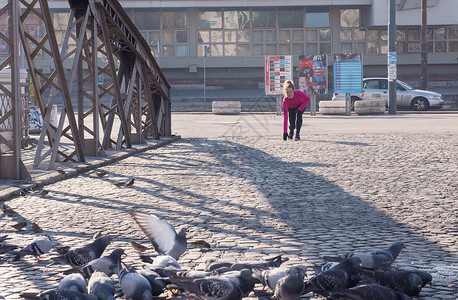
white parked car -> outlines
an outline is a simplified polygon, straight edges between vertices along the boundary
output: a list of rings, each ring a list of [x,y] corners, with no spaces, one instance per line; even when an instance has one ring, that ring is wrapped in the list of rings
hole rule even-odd
[[[418,111],[425,111],[431,108],[442,108],[444,104],[444,101],[441,94],[435,92],[415,89],[402,81],[396,80],[397,107],[402,108],[409,108]],[[381,99],[385,100],[386,106],[388,106],[388,78],[364,78],[362,87],[363,87],[362,93],[352,93],[351,95],[352,109],[354,106],[354,102],[361,100],[368,100]],[[345,100],[345,93],[340,93],[338,94],[333,94],[332,100]]]

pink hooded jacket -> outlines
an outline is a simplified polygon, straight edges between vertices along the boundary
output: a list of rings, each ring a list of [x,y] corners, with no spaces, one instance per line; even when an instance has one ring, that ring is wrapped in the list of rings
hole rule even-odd
[[[301,111],[304,111],[310,100],[310,98],[307,94],[300,90],[295,90],[294,95],[295,96],[291,99],[287,97],[284,97],[283,104],[284,128],[284,133],[287,133],[288,117],[288,108],[296,108]]]

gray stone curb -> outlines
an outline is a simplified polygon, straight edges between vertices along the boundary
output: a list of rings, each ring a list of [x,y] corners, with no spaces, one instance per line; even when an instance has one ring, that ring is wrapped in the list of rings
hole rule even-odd
[[[36,190],[46,185],[54,183],[63,180],[78,176],[78,175],[100,167],[106,166],[131,156],[150,150],[159,148],[181,139],[180,135],[177,136],[167,137],[153,143],[140,146],[136,148],[114,152],[105,157],[97,158],[89,162],[81,163],[74,165],[61,163],[62,166],[69,166],[66,168],[58,168],[61,170],[65,171],[65,174],[61,174],[54,172],[32,178],[31,182],[23,183],[16,183],[15,186],[10,187],[0,190],[0,201],[6,201],[14,197],[19,196],[22,191]]]

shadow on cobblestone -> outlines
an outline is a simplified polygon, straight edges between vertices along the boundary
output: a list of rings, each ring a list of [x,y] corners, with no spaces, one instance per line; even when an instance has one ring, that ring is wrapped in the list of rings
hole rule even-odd
[[[108,174],[100,179],[92,172],[48,186],[49,196],[43,198],[34,196],[13,199],[9,202],[19,214],[14,220],[26,219],[40,222],[46,233],[61,245],[85,245],[98,230],[115,236],[115,242],[107,251],[117,247],[127,248],[128,263],[136,266],[140,264],[137,254],[126,245],[132,239],[148,244],[145,237],[127,213],[133,208],[163,217],[176,226],[188,225],[190,239],[204,239],[212,244],[213,251],[205,252],[190,247],[181,260],[183,267],[202,269],[209,259],[241,261],[282,254],[290,258],[289,264],[304,263],[311,265],[323,263],[322,256],[378,248],[385,248],[395,241],[404,241],[407,245],[398,258],[397,265],[414,265],[432,273],[434,277],[434,286],[425,288],[418,299],[455,299],[457,280],[458,259],[456,253],[434,240],[420,226],[430,217],[414,215],[416,208],[408,206],[411,195],[394,195],[379,182],[388,179],[382,176],[376,181],[366,173],[381,166],[379,161],[373,166],[350,155],[357,149],[368,157],[380,150],[376,139],[359,138],[346,138],[329,137],[301,143],[275,143],[258,138],[232,139],[184,139],[164,148],[139,154],[103,168]],[[0,293],[7,293],[14,299],[14,290],[21,291],[30,286],[40,289],[55,285],[63,268],[47,267],[48,260],[32,265],[31,260],[16,263],[6,262],[1,266],[17,275],[15,279],[1,279]],[[8,228],[5,217],[0,224],[1,232],[17,240],[22,235]],[[116,188],[113,183],[135,178],[135,184],[127,188]],[[445,229],[446,245],[456,245],[456,237]],[[442,234],[443,224],[429,230]],[[21,284],[20,278],[27,278],[31,283]],[[328,156],[318,159],[325,148]],[[343,175],[357,179],[348,182]]]

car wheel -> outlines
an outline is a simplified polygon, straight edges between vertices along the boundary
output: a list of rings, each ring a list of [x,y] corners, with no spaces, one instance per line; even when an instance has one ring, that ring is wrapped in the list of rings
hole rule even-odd
[[[416,111],[425,111],[429,109],[429,103],[427,99],[423,98],[414,98],[411,103],[411,109],[415,110]]]
[[[360,101],[361,100],[360,98],[356,96],[352,96],[351,99],[351,111],[354,111],[355,109],[355,103],[356,101]]]

